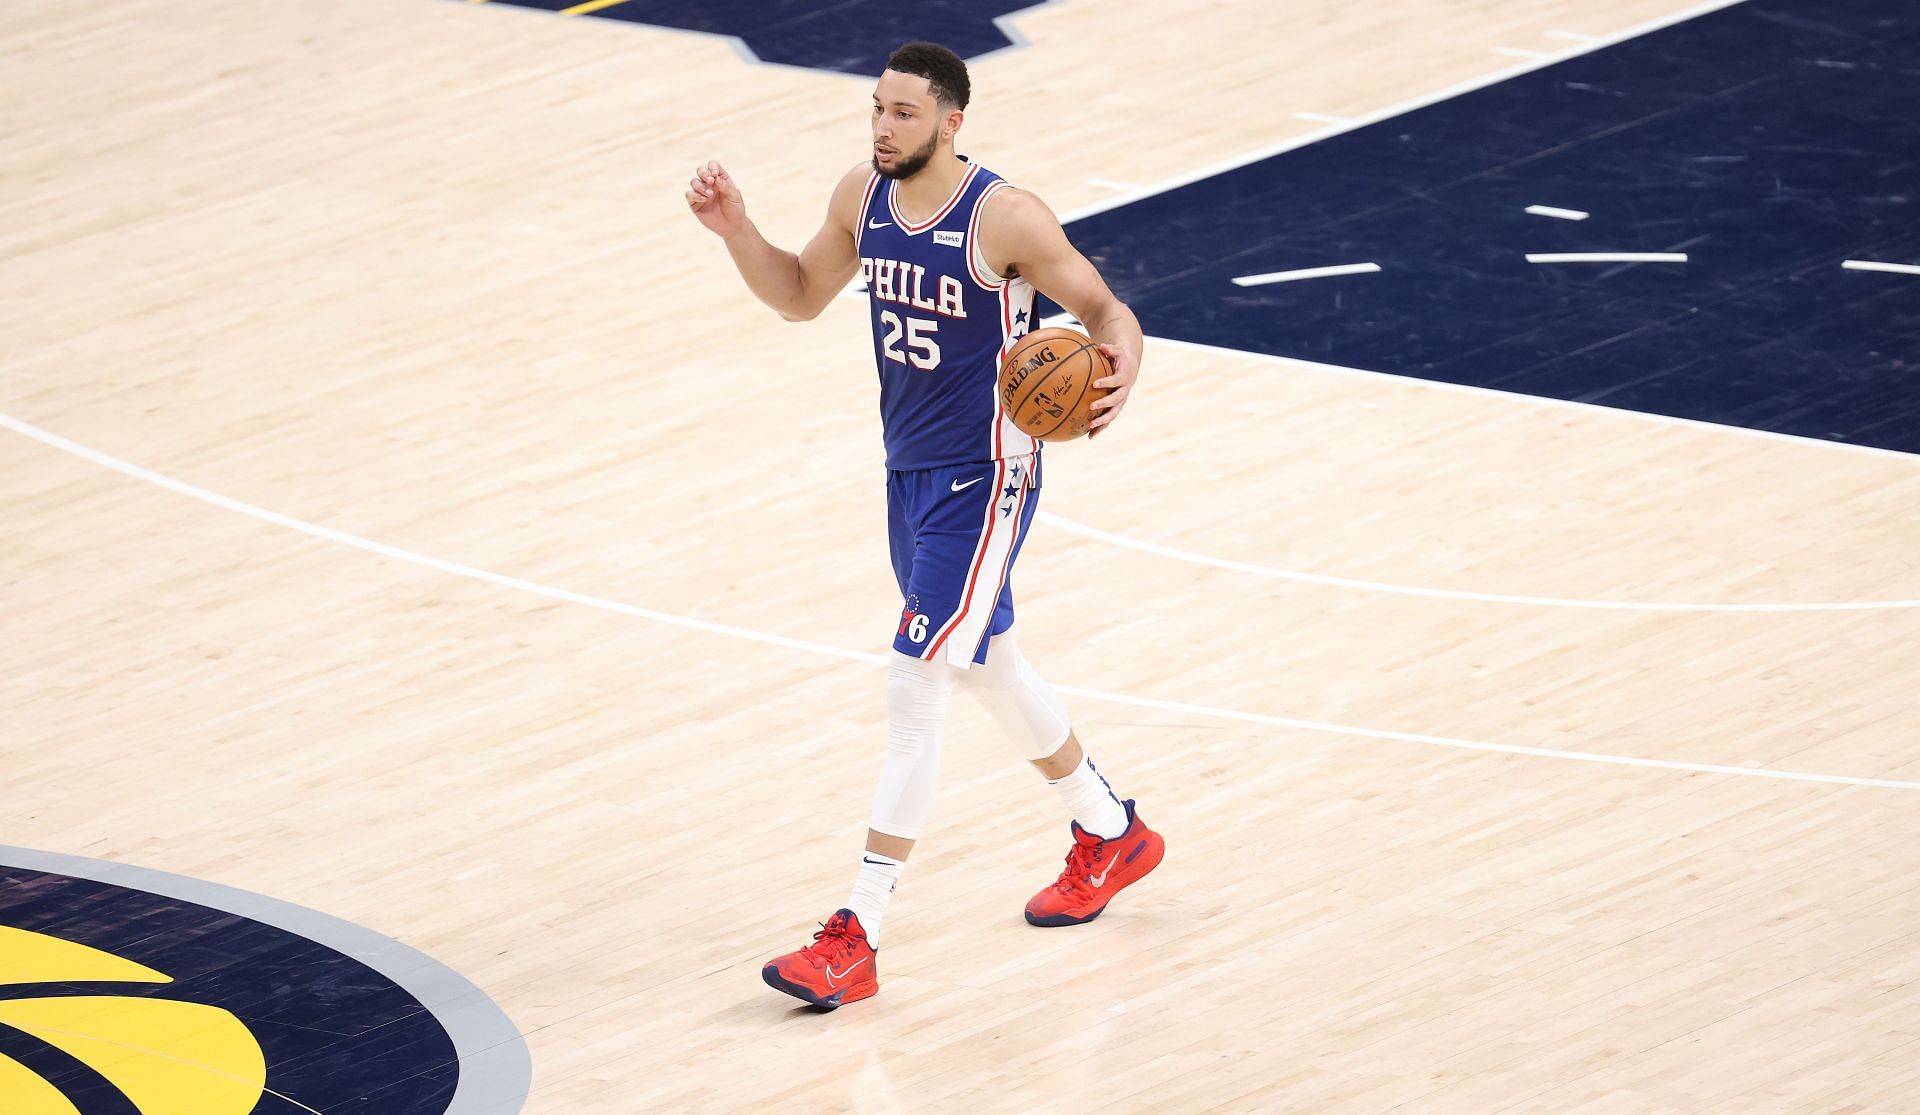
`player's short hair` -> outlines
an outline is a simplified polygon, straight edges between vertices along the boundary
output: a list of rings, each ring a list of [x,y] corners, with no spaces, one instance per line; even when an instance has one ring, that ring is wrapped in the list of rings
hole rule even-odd
[[[930,90],[940,104],[965,109],[970,99],[970,82],[965,62],[952,50],[940,44],[916,40],[903,45],[889,55],[886,68],[895,72],[923,77],[928,80]]]

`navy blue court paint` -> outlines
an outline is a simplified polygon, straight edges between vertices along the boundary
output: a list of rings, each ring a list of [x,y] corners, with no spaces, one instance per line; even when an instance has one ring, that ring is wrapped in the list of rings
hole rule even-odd
[[[1843,271],[1845,259],[1920,263],[1920,4],[1912,0],[1753,0],[1071,223],[1069,231],[1152,335],[1363,369],[1920,453],[1920,276]],[[1531,265],[1527,252],[1687,252],[1686,265]],[[1240,288],[1233,277],[1370,261],[1382,272]],[[1525,214],[1535,204],[1592,212],[1580,223]]]
[[[170,1000],[232,1016],[265,1062],[265,1089],[254,1115],[323,1111],[335,1115],[504,1115],[521,1109],[530,1079],[525,1044],[509,1021],[478,989],[445,967],[406,946],[326,915],[242,891],[129,865],[0,846],[0,926],[65,941],[145,966],[172,979],[165,983],[81,974],[78,979],[0,983],[0,1018],[19,1021],[7,1007],[75,998],[101,1003],[131,999]],[[59,1037],[0,1022],[0,1057],[16,1061],[58,1089],[82,1111],[115,1115],[140,1109],[101,1072],[55,1044]]]
[[[320,1111],[404,1114],[446,1112],[456,1084],[457,1060],[452,1042],[432,1013],[405,990],[355,960],[292,933],[216,909],[90,880],[14,868],[0,868],[0,924],[54,936],[137,962],[174,978],[168,984],[0,984],[0,999],[99,994],[169,999],[223,1008],[243,1021],[266,1057],[268,1093],[257,1112],[299,1111],[274,1093]],[[102,1085],[93,1071],[66,1065],[41,1073],[74,1100],[98,1096]],[[20,1033],[1,1026],[18,1046]],[[113,1110],[82,1104],[82,1110]]]
[[[844,0],[823,4],[794,3],[790,0],[631,0],[591,13],[597,17],[739,38],[759,61],[872,77],[880,75],[889,54],[902,43],[918,39],[941,42],[969,60],[1015,44],[994,20],[1035,5],[1038,0],[920,0],[909,4],[891,0]],[[557,11],[576,6],[582,0],[497,0],[518,6]]]

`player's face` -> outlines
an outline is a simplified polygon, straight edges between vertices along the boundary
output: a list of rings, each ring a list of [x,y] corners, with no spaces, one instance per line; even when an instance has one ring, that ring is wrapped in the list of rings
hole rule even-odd
[[[884,72],[875,90],[872,114],[873,148],[872,165],[882,176],[893,179],[909,178],[927,166],[937,151],[941,138],[941,113],[924,77],[902,74],[890,70]]]

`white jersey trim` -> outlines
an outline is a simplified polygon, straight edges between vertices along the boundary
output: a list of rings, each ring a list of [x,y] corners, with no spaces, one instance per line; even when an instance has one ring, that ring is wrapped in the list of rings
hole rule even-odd
[[[994,414],[992,442],[992,458],[997,460],[1012,455],[1032,454],[1038,451],[1040,442],[1018,427],[1004,409],[1000,373],[1008,353],[1017,341],[1014,318],[1016,302],[1021,303],[1031,316],[1033,306],[1032,289],[1022,278],[1007,281],[998,291],[998,298],[1002,335],[992,383]]]
[[[872,200],[877,185],[881,179],[878,171],[870,172],[869,180],[864,190],[861,204],[855,227],[856,247],[856,255],[864,258],[863,242],[870,218]]]
[[[897,181],[891,181],[887,190],[887,201],[890,212],[900,229],[908,235],[917,235],[935,227],[949,215],[965,194],[980,169],[978,164],[969,163],[967,171],[952,194],[937,212],[925,222],[918,224],[908,223],[896,205]]]
[[[1011,280],[995,275],[988,267],[981,249],[980,227],[987,200],[1008,184],[1003,179],[987,185],[974,205],[966,235],[966,247],[970,274],[977,286],[989,291],[998,291],[1005,287]]]
[[[930,661],[942,656],[949,665],[968,670],[986,634],[1010,572],[1014,550],[1020,539],[1023,519],[1032,484],[1031,458],[1025,458],[1012,509],[1004,516],[999,511],[1005,485],[1009,484],[1009,460],[999,460],[996,478],[997,488],[986,507],[987,521],[970,570],[968,588],[961,605],[931,645],[926,656]]]
[[[1017,532],[1017,519],[1012,525],[1016,531],[1000,531],[1001,517],[997,515],[1000,491],[1006,480],[1008,464],[1003,460],[996,462],[994,488],[986,502],[981,532],[970,562],[966,586],[952,614],[930,640],[922,659],[931,661],[938,660],[956,628],[960,628],[974,607],[982,574],[993,562],[1001,542],[1010,553],[1011,535]],[[985,610],[989,618],[997,603],[998,588],[994,588],[994,600],[988,603]],[[951,647],[947,647],[947,660],[952,661],[956,656]],[[972,647],[964,660],[970,665]],[[996,534],[1003,536],[997,543]]]

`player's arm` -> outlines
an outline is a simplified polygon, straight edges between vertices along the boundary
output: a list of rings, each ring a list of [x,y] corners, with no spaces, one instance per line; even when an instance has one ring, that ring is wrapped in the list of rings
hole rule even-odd
[[[1119,415],[1137,378],[1143,349],[1143,333],[1132,311],[1113,294],[1093,265],[1072,245],[1052,211],[1034,194],[1012,188],[999,190],[989,199],[982,230],[982,253],[989,265],[1002,275],[1018,274],[1039,291],[1074,315],[1113,364],[1113,374],[1093,384],[1110,392],[1093,403],[1089,435],[1096,435]]]
[[[792,322],[815,318],[856,273],[859,266],[855,233],[859,204],[870,172],[864,165],[849,171],[835,188],[823,226],[798,255],[769,244],[746,214],[740,191],[724,168],[714,161],[697,168],[685,194],[691,211],[704,226],[722,237],[733,260],[754,295]]]

